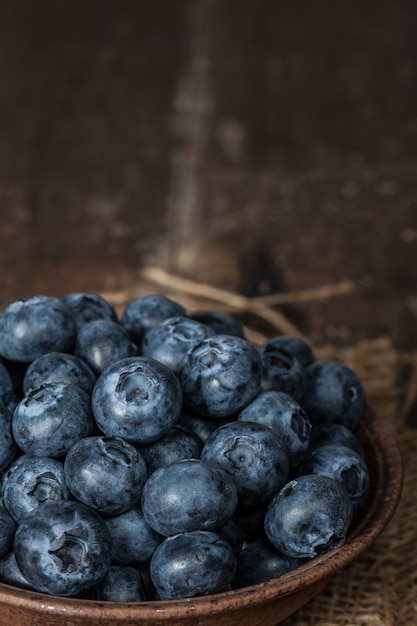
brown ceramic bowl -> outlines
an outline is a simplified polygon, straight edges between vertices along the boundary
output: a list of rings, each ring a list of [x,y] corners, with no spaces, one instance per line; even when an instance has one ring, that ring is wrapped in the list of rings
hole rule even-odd
[[[369,407],[358,430],[358,436],[364,448],[371,476],[371,491],[368,505],[353,527],[345,544],[274,580],[242,589],[209,596],[179,600],[137,603],[108,603],[56,597],[15,588],[4,584],[0,584],[0,621],[3,626],[131,626],[176,626],[275,626],[306,603],[326,586],[335,573],[357,557],[370,546],[387,525],[394,513],[400,497],[402,482],[402,464],[396,444],[386,425]]]

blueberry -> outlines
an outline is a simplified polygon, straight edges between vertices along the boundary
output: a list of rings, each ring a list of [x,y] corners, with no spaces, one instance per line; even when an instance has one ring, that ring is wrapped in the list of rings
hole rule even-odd
[[[104,521],[97,513],[80,503],[73,501],[62,501],[47,503],[40,509],[26,516],[18,526],[14,540],[14,550],[17,564],[23,575],[32,587],[39,591],[53,595],[74,596],[85,594],[105,576],[110,565],[111,555],[111,539]]]
[[[144,333],[154,326],[171,317],[186,317],[186,310],[181,304],[170,299],[165,296],[157,294],[149,294],[132,300],[126,307],[122,315],[121,320],[122,324],[127,330],[135,344],[140,345]]]
[[[242,529],[236,517],[229,518],[229,520],[219,527],[215,531],[221,538],[225,539],[232,548],[236,555],[238,555],[242,548],[244,542],[244,538]]]
[[[147,476],[147,471],[145,462],[135,447],[121,438],[101,436],[94,436],[81,439],[72,446],[65,457],[64,466],[64,471],[67,484],[73,496],[93,509],[103,514],[114,515],[128,510],[139,501]]]
[[[274,497],[269,504],[265,514],[264,527],[267,538],[278,550],[287,555],[299,558],[312,558],[334,548],[340,547],[345,541],[353,514],[351,501],[348,494],[339,481],[322,475],[314,474],[300,476],[287,483]]]
[[[13,402],[17,396],[21,393],[23,381],[26,371],[28,367],[28,363],[24,363],[15,361],[11,361],[0,356],[0,363],[5,367],[10,378],[12,384],[12,388],[11,401]],[[8,380],[6,375],[6,389],[9,388],[10,389]],[[9,394],[7,391],[6,400],[7,405],[9,401],[7,398]]]
[[[148,562],[157,546],[158,546],[164,538],[152,528],[148,524],[139,503],[127,511],[110,517],[106,517],[105,521],[112,539],[112,562],[125,565],[142,565]]]
[[[69,500],[70,493],[66,484],[63,465],[60,461],[46,457],[37,457],[24,454],[14,461],[3,477],[3,495],[4,505],[15,521],[19,523],[25,516],[33,511],[38,511],[49,501]]]
[[[245,338],[244,330],[240,322],[235,318],[229,314],[221,311],[212,310],[199,310],[189,313],[190,318],[206,325],[213,329],[216,334],[222,334],[233,335],[238,337]]]
[[[266,343],[267,347],[272,347],[278,350],[282,349],[288,354],[299,362],[303,368],[307,367],[313,363],[316,359],[313,351],[309,344],[304,340],[300,338],[288,335],[278,335],[269,339]]]
[[[12,399],[14,395],[14,386],[12,378],[10,373],[6,365],[2,362],[0,362],[0,404],[7,406]]]
[[[76,325],[77,331],[79,331],[83,325],[91,321],[99,319],[105,319],[117,322],[117,314],[113,306],[98,294],[86,292],[75,292],[64,295],[62,299],[72,310]]]
[[[176,375],[169,368],[155,360],[144,357],[132,357],[118,362],[105,369],[96,382],[92,396],[92,408],[95,419],[102,432],[110,436],[117,436],[138,445],[146,445],[157,440],[167,433],[177,422],[182,410],[182,391]]]
[[[321,360],[314,363],[305,370],[306,376],[305,392],[301,403],[313,425],[321,423],[340,423],[354,431],[363,414],[365,405],[365,392],[359,379],[349,367],[341,363],[330,360]]]
[[[18,452],[18,447],[13,436],[12,429],[12,415],[9,409],[7,408],[0,402],[0,472],[3,472],[7,468]]]
[[[273,496],[287,481],[289,472],[289,460],[278,435],[266,426],[252,422],[234,421],[223,425],[213,432],[204,445],[201,455],[201,459],[208,463],[221,467],[232,476],[237,488],[239,501],[239,506],[251,506],[263,503]]]
[[[276,346],[273,342],[268,342],[258,348],[259,353],[262,361],[262,391],[273,390],[281,391],[290,395],[298,401],[303,396],[305,381],[304,367],[301,364],[287,349],[280,346]]]
[[[0,581],[4,583],[9,584],[21,588],[28,589],[33,591],[34,589],[28,582],[20,570],[17,564],[14,552],[12,550],[0,560]]]
[[[237,560],[237,566],[235,575],[232,581],[232,587],[235,589],[257,584],[273,579],[277,578],[288,572],[293,570],[305,562],[305,559],[289,556],[280,552],[271,544],[265,538],[261,538],[247,544],[239,554]]]
[[[119,323],[105,319],[101,319],[92,321],[84,325],[78,333],[76,339],[74,350],[75,355],[84,361],[97,376],[109,365],[122,359],[133,356],[138,352],[132,342],[128,333]]]
[[[215,533],[208,531],[194,531],[183,533],[167,538],[155,551],[150,563],[150,576],[156,591],[157,598],[163,600],[178,599],[211,594],[221,591],[228,586],[234,575],[236,567],[236,557],[230,545]]]
[[[75,322],[71,309],[57,297],[39,295],[15,301],[8,305],[0,317],[0,355],[8,360],[29,363],[43,354],[53,351],[60,351],[65,352],[70,351],[74,343],[76,331]]]
[[[287,452],[290,464],[293,467],[299,464],[306,452],[309,444],[311,425],[305,412],[294,398],[283,392],[271,390],[260,393],[238,416],[238,421],[250,421],[262,424],[269,427],[278,434]]]
[[[16,528],[16,524],[12,517],[7,510],[4,505],[0,505],[0,559],[4,557],[12,549],[14,536]]]
[[[340,481],[347,492],[351,500],[354,514],[362,510],[368,498],[370,486],[370,481],[369,472],[364,457],[350,448],[341,444],[327,444],[315,448],[311,453],[303,462],[299,468],[299,473],[310,474],[320,474]]]
[[[365,455],[363,448],[358,438],[352,430],[342,424],[334,422],[335,423],[330,423],[316,424],[311,430],[309,447],[308,452],[310,452],[319,446],[336,443],[349,447],[359,454],[364,457]]]
[[[199,458],[203,444],[200,438],[194,433],[176,425],[170,431],[157,441],[146,446],[140,447],[140,452],[146,463],[149,475],[160,467],[180,460],[192,458]]]
[[[55,352],[51,352],[37,358],[30,364],[25,373],[23,379],[23,393],[25,394],[34,389],[38,388],[45,383],[61,383],[72,384],[79,387],[89,394],[91,394],[93,388],[97,377],[86,363],[78,357],[69,353]]]
[[[110,565],[104,577],[93,589],[89,595],[89,599],[114,602],[138,602],[148,600],[144,583],[140,572],[135,568],[131,566],[115,565]]]
[[[258,392],[261,384],[262,370],[262,365],[257,349],[244,339],[228,335],[215,335],[196,344],[183,359],[182,365],[179,376],[183,391],[185,404],[193,411],[200,415],[222,418],[242,410]]]
[[[226,522],[234,515],[237,504],[237,491],[232,477],[222,469],[198,459],[185,459],[160,468],[150,475],[143,489],[142,496],[142,510],[149,525],[160,534],[166,536],[193,530],[214,530]]]
[[[177,374],[179,373],[182,359],[189,350],[197,343],[201,340],[213,335],[214,331],[207,326],[196,321],[183,317],[173,317],[165,320],[147,331],[144,336],[141,343],[141,355],[153,358],[163,363],[169,367]]]
[[[219,424],[219,419],[201,416],[194,414],[188,410],[185,409],[182,413],[177,424],[196,434],[203,443],[208,439],[212,432],[218,428]]]
[[[264,535],[264,521],[265,511],[269,501],[260,505],[244,506],[238,506],[236,512],[235,517],[240,527],[245,540],[252,541],[261,537]]]
[[[13,436],[19,447],[26,453],[38,456],[63,457],[74,443],[92,432],[94,425],[94,420],[92,415],[90,398],[88,394],[80,388],[73,385],[58,383],[47,383],[27,393],[18,404],[13,414],[12,421]]]

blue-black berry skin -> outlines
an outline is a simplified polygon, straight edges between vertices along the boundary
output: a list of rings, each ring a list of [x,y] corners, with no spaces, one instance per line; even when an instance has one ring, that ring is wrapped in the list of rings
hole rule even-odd
[[[157,598],[161,600],[178,599],[211,594],[224,590],[230,583],[234,575],[236,567],[236,557],[232,548],[227,542],[215,533],[208,531],[192,531],[183,533],[167,538],[155,551],[150,564],[150,576],[156,591]]]
[[[16,524],[12,517],[7,510],[4,505],[0,505],[0,559],[7,555],[12,548],[14,536],[16,528]]]
[[[264,534],[264,519],[266,508],[269,502],[269,501],[260,505],[244,506],[238,506],[236,512],[235,516],[244,536],[245,540],[249,541],[253,541],[263,536]]]
[[[18,404],[13,414],[12,421],[13,436],[19,447],[26,453],[41,457],[50,457],[59,458],[64,457],[72,445],[80,439],[89,435],[95,426],[91,408],[90,396],[79,387],[73,385],[60,383],[47,383],[36,389],[28,392]]]
[[[62,383],[71,384],[81,388],[87,393],[91,395],[97,376],[93,372],[89,366],[83,360],[71,353],[54,352],[50,352],[34,360],[28,367],[23,378],[23,394],[38,388],[44,383]]]
[[[189,459],[170,464],[160,468],[150,475],[143,489],[141,502],[144,515],[149,525],[161,535],[168,536],[183,532],[195,530],[213,530],[227,522],[234,515],[237,504],[237,489],[231,476],[221,468],[214,466],[199,459]]]
[[[349,447],[339,444],[332,443],[320,446],[314,449],[308,457],[303,462],[298,470],[300,474],[320,474],[338,480],[346,490],[351,500],[354,514],[362,510],[368,499],[370,486],[370,479],[369,472],[364,457],[360,454]]]
[[[264,527],[267,538],[278,550],[289,556],[300,558],[312,558],[344,544],[353,515],[352,504],[348,494],[340,482],[332,478],[316,474],[301,475],[287,483],[274,497],[269,504],[265,514]]]
[[[174,373],[166,366],[156,360],[145,357],[132,357],[118,362],[105,369],[99,377],[95,385],[92,396],[92,409],[95,420],[102,432],[110,436],[120,437],[139,446],[154,442],[167,433],[178,421],[182,411],[183,398],[180,384]]]
[[[234,421],[220,426],[209,438],[204,445],[201,455],[201,459],[208,463],[217,465],[227,472],[232,476],[237,488],[239,501],[239,506],[251,506],[261,504],[269,499],[286,483],[289,473],[289,459],[278,435],[266,426],[252,422]]]
[[[238,416],[238,421],[250,421],[262,424],[272,429],[280,438],[289,458],[291,467],[297,466],[304,457],[308,448],[310,439],[311,425],[307,415],[298,402],[291,396],[283,392],[270,390],[260,393]]]
[[[120,514],[105,517],[105,521],[112,539],[112,562],[117,564],[141,566],[148,563],[154,551],[164,538],[152,528],[147,522],[144,516],[140,503],[125,512]]]
[[[221,526],[217,528],[215,532],[229,544],[232,548],[236,555],[238,555],[243,547],[244,539],[243,531],[235,515]]]
[[[304,395],[301,403],[313,425],[323,423],[340,423],[354,431],[363,415],[365,406],[365,393],[361,382],[355,373],[347,366],[341,363],[330,360],[319,360],[305,370],[305,386]]]
[[[232,582],[232,588],[237,589],[253,585],[277,578],[303,564],[306,559],[286,555],[277,550],[269,541],[263,537],[247,544],[238,555],[236,572]]]
[[[132,300],[126,307],[122,315],[121,320],[122,325],[126,328],[134,342],[139,346],[146,331],[160,323],[166,319],[173,317],[185,317],[187,314],[185,308],[179,303],[165,296],[158,294],[149,294]]]
[[[116,311],[109,302],[99,295],[94,293],[84,292],[74,292],[65,295],[61,299],[71,308],[76,324],[77,332],[87,323],[99,319],[105,319],[117,322],[118,320]]]
[[[148,600],[145,586],[140,572],[135,568],[131,566],[115,565],[110,565],[105,576],[93,589],[89,595],[89,599],[112,602],[139,602]]]
[[[263,391],[274,390],[285,392],[298,401],[302,398],[304,392],[305,382],[305,369],[294,355],[286,349],[275,345],[274,342],[268,342],[258,348],[259,353],[262,361],[262,384],[261,386]]]
[[[363,457],[365,457],[365,452],[356,434],[349,428],[339,423],[333,422],[335,423],[325,423],[313,425],[311,432],[309,446],[307,453],[308,454],[313,450],[321,445],[334,444],[340,444],[348,447],[352,449]]]
[[[147,476],[147,471],[145,462],[135,447],[121,438],[101,436],[94,436],[81,439],[74,444],[66,455],[64,463],[64,471],[67,484],[72,494],[79,500],[102,514],[113,515],[127,511],[139,501]]]
[[[97,513],[79,502],[67,501],[45,504],[41,509],[25,517],[19,525],[14,538],[14,552],[18,566],[31,586],[37,590],[49,594],[65,596],[76,596],[86,593],[104,577],[108,570],[111,560],[111,539],[104,521]]]
[[[3,403],[15,405],[20,394],[21,394],[24,376],[28,367],[28,363],[13,361],[3,358],[0,354],[0,362],[7,370],[6,378],[2,384],[6,383],[6,387],[3,387],[2,396],[3,398]],[[12,386],[12,393],[9,395],[10,386],[9,386],[11,380]],[[3,394],[6,389],[6,397]]]
[[[0,404],[7,406],[12,399],[14,395],[14,386],[12,377],[7,367],[4,363],[0,361]]]
[[[74,343],[76,332],[75,321],[71,310],[61,299],[50,296],[39,295],[15,301],[8,305],[0,317],[0,354],[3,358],[24,363],[29,363],[43,354],[53,351],[71,351]]]
[[[37,511],[50,501],[69,500],[71,495],[66,483],[63,464],[59,460],[46,457],[38,457],[24,454],[15,460],[3,476],[3,499],[5,507],[16,522],[20,523],[24,517],[33,511]]]
[[[164,436],[155,442],[139,448],[140,452],[146,463],[149,475],[157,469],[171,463],[186,459],[195,458],[199,458],[203,445],[201,439],[193,432],[176,425]]]
[[[34,590],[34,589],[28,582],[20,570],[17,564],[14,552],[12,551],[7,553],[4,557],[0,559],[0,581],[7,584],[25,589]]]
[[[183,359],[179,377],[183,390],[185,405],[199,415],[221,418],[231,415],[241,410],[253,399],[260,389],[262,374],[262,365],[257,349],[244,339],[229,335],[214,335],[196,344]]]
[[[89,322],[82,327],[77,335],[74,350],[75,355],[84,361],[97,376],[108,366],[115,362],[125,358],[135,356],[137,351],[128,333],[119,323],[105,319],[100,319]]]
[[[172,369],[177,375],[180,371],[182,359],[193,346],[200,341],[214,334],[214,331],[210,327],[186,317],[173,317],[166,320],[148,330],[145,334],[141,343],[141,352],[142,356],[153,358],[163,363]]]
[[[7,468],[19,451],[12,432],[12,412],[0,402],[0,472],[3,472]]]
[[[203,443],[207,440],[210,435],[219,427],[219,421],[217,418],[213,418],[197,415],[186,409],[182,413],[178,422],[178,425],[196,434]]]
[[[282,349],[288,354],[299,362],[303,368],[307,367],[315,362],[316,358],[310,345],[304,340],[298,337],[287,335],[278,335],[268,339],[265,345],[274,348],[278,350]]]
[[[237,336],[242,338],[246,338],[242,324],[235,318],[229,314],[221,311],[212,310],[208,310],[199,310],[189,313],[190,318],[206,325],[213,329],[216,334],[225,334]]]

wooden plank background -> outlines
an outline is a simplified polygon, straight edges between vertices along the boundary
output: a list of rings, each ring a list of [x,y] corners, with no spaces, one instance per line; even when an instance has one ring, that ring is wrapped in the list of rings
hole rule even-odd
[[[149,2],[142,0],[38,0],[1,0],[0,7],[0,282],[2,302],[40,292],[61,295],[69,291],[122,289],[139,283],[144,266],[156,265],[177,275],[248,295],[304,289],[351,280],[356,289],[347,295],[285,308],[285,313],[317,342],[353,343],[361,338],[388,334],[402,350],[417,347],[417,4],[411,0],[290,2],[271,0],[176,0]]]

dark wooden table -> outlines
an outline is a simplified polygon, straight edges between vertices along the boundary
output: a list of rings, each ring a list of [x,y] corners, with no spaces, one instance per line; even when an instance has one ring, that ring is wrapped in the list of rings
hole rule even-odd
[[[155,265],[181,276],[249,295],[300,290],[351,281],[354,288],[348,294],[287,306],[284,313],[315,340],[350,344],[361,338],[388,334],[401,349],[414,349],[417,345],[417,4],[411,0],[284,2],[273,0],[176,0],[153,2],[142,0],[74,0],[3,0],[0,5],[0,262],[1,302],[37,293],[61,295],[69,291],[122,289],[139,283],[144,266]]]

